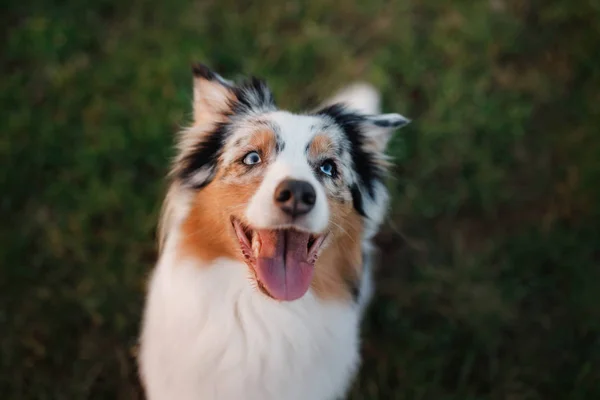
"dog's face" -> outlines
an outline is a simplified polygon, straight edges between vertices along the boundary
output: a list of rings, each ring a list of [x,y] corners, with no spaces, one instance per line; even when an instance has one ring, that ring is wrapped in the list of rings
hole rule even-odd
[[[399,114],[363,115],[336,103],[313,113],[295,114],[277,109],[270,92],[262,81],[255,80],[239,85],[228,82],[202,65],[194,67],[194,125],[182,133],[174,173],[181,189],[192,193],[191,206],[183,224],[183,245],[186,251],[206,260],[224,257],[241,259],[246,263],[257,286],[264,294],[279,300],[294,300],[303,296],[311,286],[324,295],[345,292],[360,271],[362,238],[372,234],[383,217],[388,200],[383,181],[386,165],[383,153],[392,130],[409,122]]]

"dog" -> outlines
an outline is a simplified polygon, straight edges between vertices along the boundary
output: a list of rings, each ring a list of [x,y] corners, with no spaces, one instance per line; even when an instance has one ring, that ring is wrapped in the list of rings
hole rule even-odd
[[[139,374],[148,400],[283,400],[332,400],[346,396],[360,365],[359,345],[361,319],[372,295],[371,260],[374,249],[372,240],[386,214],[389,196],[384,181],[390,164],[385,150],[394,131],[410,122],[400,114],[380,114],[380,96],[373,86],[361,82],[350,85],[310,112],[294,113],[278,109],[265,81],[254,77],[237,84],[222,77],[203,64],[193,64],[193,124],[180,132],[159,225],[159,259],[151,274],[142,320],[139,355]]]

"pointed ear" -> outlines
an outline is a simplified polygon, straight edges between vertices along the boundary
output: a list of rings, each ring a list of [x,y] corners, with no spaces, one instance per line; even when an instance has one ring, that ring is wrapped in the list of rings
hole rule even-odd
[[[394,132],[410,123],[411,121],[402,115],[395,113],[390,114],[369,115],[364,117],[363,130],[365,136],[368,141],[366,144],[374,151],[383,153],[386,149],[389,142]]]
[[[208,121],[217,121],[222,119],[223,114],[227,113],[230,109],[235,97],[233,90],[233,84],[211,70],[206,66],[197,62],[192,67],[194,77],[193,88],[193,104],[194,124],[197,124]]]
[[[366,82],[359,81],[348,85],[340,90],[321,105],[321,108],[333,107],[336,112],[343,113],[350,112],[360,116],[362,130],[367,140],[365,144],[372,151],[383,153],[384,152],[391,137],[395,130],[401,128],[412,121],[399,114],[380,114],[381,98],[379,91],[372,85]],[[343,108],[335,108],[335,104],[343,105]]]

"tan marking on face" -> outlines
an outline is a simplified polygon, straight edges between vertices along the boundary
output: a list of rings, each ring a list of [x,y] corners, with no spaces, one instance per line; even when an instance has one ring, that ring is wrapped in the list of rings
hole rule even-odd
[[[181,228],[180,256],[198,258],[208,263],[219,257],[225,257],[243,261],[241,250],[230,220],[232,215],[245,222],[244,212],[251,198],[260,185],[260,177],[249,178],[242,183],[235,184],[222,180],[222,171],[210,184],[195,194],[190,211]]]
[[[276,135],[272,130],[264,128],[250,135],[247,141],[241,144],[240,146],[243,150],[238,154],[237,158],[241,158],[251,151],[257,151],[261,158],[262,163],[265,163],[272,158],[275,153],[276,143]],[[225,177],[232,176],[238,176],[244,174],[247,170],[247,166],[240,163],[234,162],[224,167],[223,176]]]
[[[276,137],[273,131],[269,129],[262,129],[252,134],[248,142],[248,146],[256,149],[266,156],[270,155],[274,152],[276,144]]]
[[[329,204],[331,212],[331,243],[324,249],[316,264],[312,287],[316,295],[323,299],[341,299],[350,300],[352,295],[350,283],[357,282],[362,273],[362,254],[361,241],[363,225],[361,217],[354,210],[351,202],[343,203],[329,200]]]
[[[309,156],[311,159],[315,159],[325,154],[331,154],[334,149],[334,144],[330,137],[324,134],[317,134],[310,143],[309,148]]]

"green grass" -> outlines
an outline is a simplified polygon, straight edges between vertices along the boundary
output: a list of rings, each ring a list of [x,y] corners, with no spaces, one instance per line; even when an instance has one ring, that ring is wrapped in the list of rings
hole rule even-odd
[[[281,106],[302,110],[352,79],[367,79],[383,89],[386,111],[398,111],[414,120],[391,144],[396,163],[390,185],[394,198],[392,215],[378,239],[382,250],[377,295],[365,322],[363,348],[364,364],[350,399],[522,400],[600,398],[600,54],[599,3],[591,0],[383,1],[324,0],[307,2],[279,1],[97,1],[87,5],[74,0],[21,2],[10,0],[0,17],[2,38],[1,121],[0,338],[0,391],[3,399],[128,399],[140,396],[135,367],[135,349],[145,281],[155,259],[155,226],[174,134],[190,115],[190,62],[200,59],[230,78],[253,73],[268,79]]]

